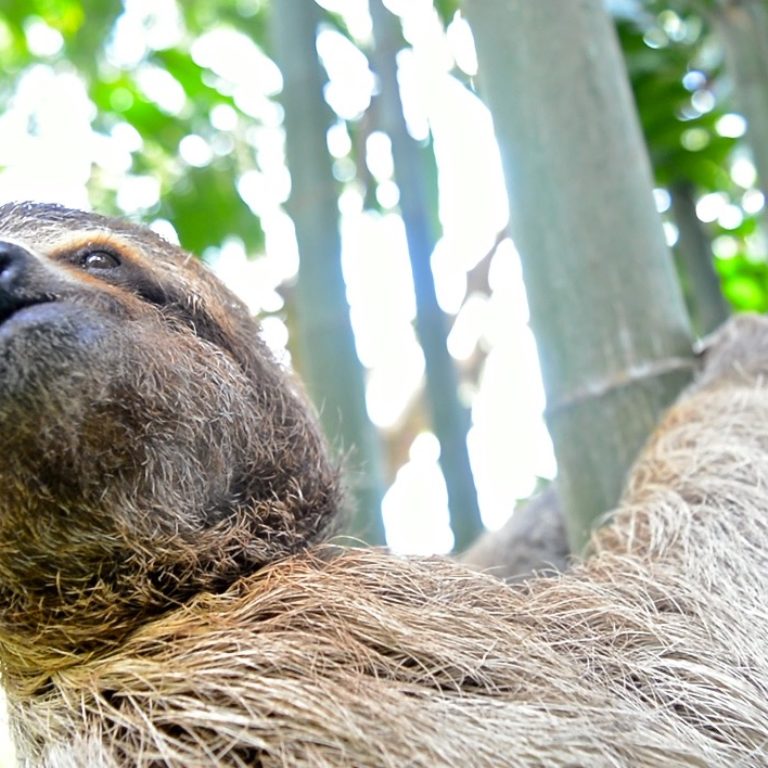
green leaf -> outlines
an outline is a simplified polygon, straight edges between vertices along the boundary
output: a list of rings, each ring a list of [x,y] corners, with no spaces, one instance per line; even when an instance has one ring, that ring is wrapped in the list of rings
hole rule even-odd
[[[213,164],[204,168],[191,168],[164,194],[158,214],[172,221],[178,233],[182,246],[199,255],[209,246],[221,244],[227,237],[235,234],[242,238],[249,253],[262,250],[264,245],[264,234],[258,219],[237,194],[232,169],[228,164]]]

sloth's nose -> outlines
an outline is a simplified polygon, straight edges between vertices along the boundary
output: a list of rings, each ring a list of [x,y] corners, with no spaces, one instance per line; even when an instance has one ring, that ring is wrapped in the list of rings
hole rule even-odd
[[[35,257],[22,246],[6,241],[0,241],[0,323],[4,322],[16,312],[25,307],[47,300],[34,291],[30,285]]]
[[[32,255],[22,246],[6,241],[0,241],[0,301],[11,299],[16,296],[33,259]]]

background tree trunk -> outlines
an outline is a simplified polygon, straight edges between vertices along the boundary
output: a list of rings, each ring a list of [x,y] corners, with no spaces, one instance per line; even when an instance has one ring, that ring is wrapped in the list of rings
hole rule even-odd
[[[281,0],[272,6],[272,34],[275,58],[284,80],[281,102],[285,111],[286,155],[292,183],[287,209],[294,222],[300,255],[300,266],[297,287],[300,357],[304,364],[303,374],[311,394],[319,408],[323,425],[332,442],[350,453],[351,483],[356,507],[349,532],[371,544],[382,544],[385,539],[380,507],[382,492],[380,449],[366,410],[363,371],[356,352],[340,258],[341,249],[337,190],[326,140],[332,114],[323,97],[324,76],[316,52],[316,34],[320,13],[315,3],[308,0]]]
[[[676,250],[677,257],[686,285],[687,302],[694,328],[698,335],[702,336],[711,332],[728,318],[730,310],[722,292],[719,279],[714,267],[711,242],[696,214],[694,190],[691,184],[679,181],[670,188],[671,203],[672,211],[679,234]]]
[[[454,549],[461,551],[470,545],[483,530],[467,445],[467,434],[470,423],[469,411],[459,400],[457,369],[447,349],[447,320],[437,301],[431,263],[431,257],[436,241],[429,209],[422,151],[408,132],[402,109],[398,83],[396,55],[402,46],[399,21],[384,6],[381,0],[370,0],[370,10],[373,22],[374,46],[371,56],[379,81],[380,91],[377,104],[379,124],[391,139],[395,177],[400,193],[400,209],[405,228],[416,297],[418,337],[425,356],[427,394],[431,411],[432,427],[440,443],[440,466],[447,485],[451,526],[454,537]]]
[[[758,173],[758,183],[768,201],[768,8],[763,0],[723,0],[715,5],[712,15],[715,27],[724,46],[729,71],[734,81],[736,104],[746,117],[748,125],[747,137],[749,141]]]
[[[510,199],[512,234],[520,252],[547,396],[547,418],[559,465],[559,484],[572,548],[580,550],[596,517],[616,505],[627,469],[663,410],[691,375],[691,333],[678,282],[653,200],[651,171],[614,30],[601,0],[466,0],[465,6],[477,43],[481,85],[494,117]]]

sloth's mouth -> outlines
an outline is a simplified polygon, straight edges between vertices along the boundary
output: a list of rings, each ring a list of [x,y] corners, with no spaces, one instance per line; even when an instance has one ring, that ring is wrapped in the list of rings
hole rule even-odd
[[[16,300],[0,300],[0,327],[3,331],[10,330],[15,326],[33,322],[37,319],[51,318],[51,305],[54,301],[52,297],[42,296],[34,299]]]

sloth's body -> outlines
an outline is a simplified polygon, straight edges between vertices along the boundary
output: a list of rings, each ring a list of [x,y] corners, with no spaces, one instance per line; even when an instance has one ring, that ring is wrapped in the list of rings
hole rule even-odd
[[[188,256],[138,227],[77,212],[27,204],[0,207],[0,662],[21,757],[31,766],[524,766],[768,766],[768,623],[763,596],[768,589],[768,397],[756,382],[768,368],[768,328],[755,320],[724,341],[696,390],[671,412],[636,470],[624,507],[593,541],[595,556],[566,575],[515,588],[444,561],[398,559],[381,552],[347,551],[320,547],[338,507],[336,475],[308,410],[256,336],[257,327],[237,301]]]

